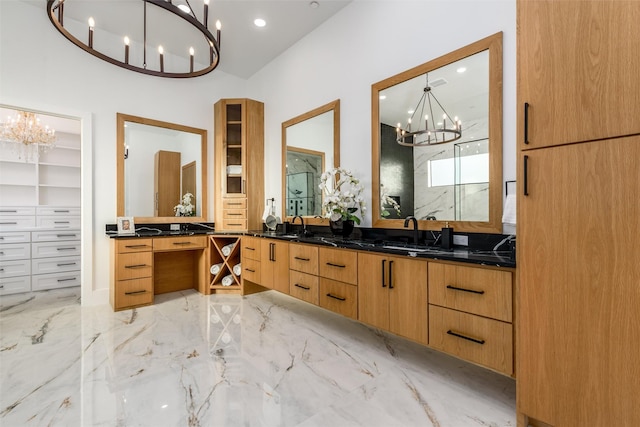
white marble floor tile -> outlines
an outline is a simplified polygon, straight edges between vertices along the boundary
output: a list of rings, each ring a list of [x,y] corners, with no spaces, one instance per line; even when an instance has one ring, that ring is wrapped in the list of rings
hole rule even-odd
[[[0,426],[22,426],[418,426],[515,426],[515,381],[273,291],[247,296],[203,296],[192,290],[157,296],[153,306],[115,313],[108,306],[80,307],[79,289],[71,288],[37,293],[7,296],[0,299]]]

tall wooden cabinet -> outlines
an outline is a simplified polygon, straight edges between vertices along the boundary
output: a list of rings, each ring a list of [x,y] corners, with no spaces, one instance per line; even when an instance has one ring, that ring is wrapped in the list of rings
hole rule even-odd
[[[154,216],[159,217],[170,217],[175,215],[174,207],[181,202],[181,153],[171,151],[159,150],[154,157],[154,193],[155,197],[154,210]]]
[[[635,1],[534,1],[518,0],[518,146],[518,269],[519,279],[517,353],[517,405],[519,425],[578,426],[631,426],[640,424],[640,411],[636,409],[640,388],[640,319],[637,308],[640,304],[640,249],[637,244],[640,227],[640,120],[640,80],[638,74],[640,43],[640,3]]]
[[[264,205],[264,104],[258,101],[247,99],[223,99],[214,104],[215,136],[215,181],[216,210],[215,221],[217,230],[241,231],[261,229],[261,218]]]

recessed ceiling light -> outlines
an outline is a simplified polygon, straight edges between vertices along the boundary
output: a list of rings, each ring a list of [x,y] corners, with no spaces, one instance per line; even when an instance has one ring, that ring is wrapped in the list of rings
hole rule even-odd
[[[466,67],[461,67],[456,70],[459,73],[464,73],[466,71]]]
[[[309,3],[309,7],[313,9],[317,9],[319,7],[319,3],[316,1],[312,1]]]
[[[258,27],[264,27],[266,25],[266,21],[265,20],[260,18],[256,18],[254,21],[254,25]]]

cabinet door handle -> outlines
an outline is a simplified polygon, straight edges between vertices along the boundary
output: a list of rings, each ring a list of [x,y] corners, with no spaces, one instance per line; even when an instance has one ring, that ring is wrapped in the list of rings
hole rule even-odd
[[[529,103],[525,101],[524,106],[524,136],[524,144],[529,144],[528,136],[529,120]]]
[[[347,266],[345,265],[337,264],[329,262],[326,262],[326,265],[339,268],[344,268]]]
[[[341,297],[334,295],[330,293],[329,292],[326,296],[334,299],[342,301],[346,301],[346,298]]]
[[[59,248],[56,248],[57,251],[75,250],[78,248],[75,247],[63,247]]]
[[[255,251],[255,248],[250,247],[246,247],[245,245],[244,249],[248,250]]]
[[[382,271],[381,272],[381,279],[383,289],[385,286],[386,288],[385,275],[385,268],[386,260],[383,259],[381,262]]]
[[[229,206],[240,206],[243,204],[241,203],[230,203],[232,202],[226,204]]]
[[[56,236],[57,238],[70,237],[76,237],[76,234],[57,234]]]
[[[310,290],[310,287],[307,287],[296,283],[295,285],[294,283],[294,286],[305,290]]]
[[[68,213],[71,211],[67,210],[55,210],[52,212],[57,213]]]
[[[242,188],[241,190],[242,194],[246,194],[246,180],[243,179],[242,182]]]
[[[482,291],[475,290],[462,288],[451,285],[447,285],[446,288],[448,289],[466,292],[477,294],[479,294],[481,295],[485,293],[486,292],[482,290]]]
[[[17,210],[0,210],[0,213],[17,213]]]
[[[58,279],[57,282],[59,282],[74,281],[78,279],[74,277],[75,278],[68,278],[62,279]]]
[[[310,258],[306,258],[295,256],[294,259],[302,261],[306,261],[306,262],[310,261]]]
[[[193,243],[189,241],[186,242],[173,242],[173,245],[177,245],[181,246],[190,245]]]
[[[68,224],[71,222],[69,221],[54,221],[54,224]]]
[[[68,266],[76,265],[75,261],[70,263],[59,263],[58,262],[57,267]]]
[[[477,343],[483,345],[485,342],[485,340],[473,338],[457,332],[451,331],[453,330],[449,330],[448,329],[447,334],[460,338]]]
[[[228,216],[241,216],[244,214],[240,213],[227,213]]]
[[[147,293],[147,290],[141,290],[137,291],[125,292],[125,295],[137,295]]]
[[[524,155],[523,164],[523,186],[524,196],[528,196],[529,195],[528,190],[528,171],[529,157],[528,155]]]
[[[124,268],[131,269],[142,268],[147,267],[147,264],[138,264],[136,265],[125,265]]]
[[[144,248],[148,246],[145,244],[138,244],[136,245],[126,245],[125,248],[135,249],[136,248]]]
[[[1,225],[17,225],[17,222],[3,222],[1,223],[0,224]]]
[[[394,288],[393,283],[392,269],[393,263],[395,261],[389,261],[389,289],[393,289]]]

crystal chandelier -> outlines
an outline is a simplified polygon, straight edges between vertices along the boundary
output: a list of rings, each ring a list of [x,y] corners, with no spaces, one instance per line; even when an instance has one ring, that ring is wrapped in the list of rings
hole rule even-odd
[[[461,122],[456,116],[452,119],[438,100],[433,92],[433,86],[429,82],[428,72],[426,75],[426,85],[415,109],[411,112],[411,116],[408,120],[406,127],[403,130],[399,122],[396,129],[396,141],[399,145],[415,147],[441,144],[456,141],[462,137],[462,129]],[[437,123],[433,112],[434,104],[442,111],[442,121]],[[417,113],[419,118],[424,117],[424,122],[419,121],[414,131],[412,127],[413,120]]]
[[[55,142],[55,130],[41,124],[39,119],[34,112],[18,111],[16,115],[12,117],[8,117],[6,122],[0,124],[0,140],[4,146],[17,155],[21,159],[28,161],[38,158],[40,153],[44,153],[53,147]]]

